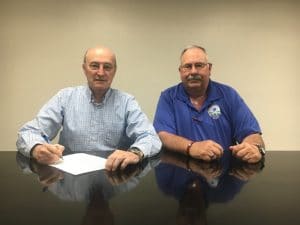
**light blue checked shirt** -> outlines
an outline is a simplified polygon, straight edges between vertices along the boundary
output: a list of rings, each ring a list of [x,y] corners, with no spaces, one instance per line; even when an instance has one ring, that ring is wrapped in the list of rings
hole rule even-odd
[[[146,158],[152,156],[158,153],[161,147],[161,142],[152,125],[145,114],[142,112],[140,107],[134,97],[128,94],[115,89],[110,88],[101,103],[94,103],[91,91],[88,86],[80,86],[62,89],[45,104],[39,112],[35,119],[25,124],[18,132],[17,147],[22,154],[29,157],[31,149],[37,144],[47,143],[47,139],[53,140],[60,131],[59,143],[72,151],[109,151],[117,149],[127,149],[131,147],[136,147],[142,150]]]

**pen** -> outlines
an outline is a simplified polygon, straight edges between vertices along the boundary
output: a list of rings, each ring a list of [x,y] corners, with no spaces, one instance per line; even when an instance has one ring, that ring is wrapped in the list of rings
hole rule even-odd
[[[48,143],[50,143],[50,141],[48,137],[45,133],[41,132],[41,134],[44,140]]]
[[[44,140],[49,144],[50,144],[50,141],[47,135],[43,132],[41,132],[41,134]],[[61,155],[60,158],[56,163],[59,163],[63,161],[63,157]]]

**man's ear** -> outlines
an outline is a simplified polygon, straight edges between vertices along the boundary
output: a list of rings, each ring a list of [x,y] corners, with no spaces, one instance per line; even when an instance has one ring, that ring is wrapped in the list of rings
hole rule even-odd
[[[210,72],[212,68],[212,63],[208,63],[209,67]]]
[[[83,71],[86,76],[87,67],[86,69],[86,64],[84,63],[83,62],[82,67]]]

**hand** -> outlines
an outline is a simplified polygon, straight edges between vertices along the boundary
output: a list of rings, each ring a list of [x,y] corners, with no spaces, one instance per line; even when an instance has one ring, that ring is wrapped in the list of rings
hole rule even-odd
[[[200,162],[194,159],[192,159],[188,161],[189,169],[195,173],[196,173],[205,178],[207,182],[209,182],[214,179],[219,177],[222,173],[222,167],[219,161],[209,162],[211,163],[205,162]]]
[[[230,175],[235,177],[240,180],[245,181],[247,181],[256,174],[256,171],[254,171],[250,169],[245,167],[246,168],[235,169],[237,168],[232,169],[230,173],[229,173]]]
[[[247,181],[261,171],[264,166],[264,162],[262,161],[257,162],[259,163],[248,163],[241,161],[233,161],[232,167],[229,173],[230,175],[235,177],[240,180],[245,181]]]
[[[211,140],[205,140],[207,141],[202,141],[196,142],[191,146],[190,151],[190,155],[194,158],[201,159],[208,162],[219,158],[223,155],[223,150],[222,146],[215,142]]]
[[[234,156],[237,158],[249,163],[255,163],[261,160],[262,156],[258,149],[256,145],[245,142],[243,142],[243,143],[232,146],[229,147],[229,148],[232,152],[233,156]]]
[[[33,172],[37,174],[39,178],[39,182],[41,183],[43,187],[47,187],[56,182],[64,178],[63,172],[59,170],[56,168],[45,165],[40,164],[35,162],[32,162],[31,167],[33,170]]]
[[[113,152],[107,159],[105,167],[106,167],[106,170],[110,171],[114,171],[118,169],[119,168],[123,170],[124,169],[130,164],[136,164],[141,161],[140,160],[139,156],[131,152],[122,150],[117,150]]]
[[[64,152],[64,146],[57,144],[37,144],[32,150],[32,154],[33,158],[37,160],[39,163],[48,165],[57,162],[61,159],[62,155],[63,150]]]

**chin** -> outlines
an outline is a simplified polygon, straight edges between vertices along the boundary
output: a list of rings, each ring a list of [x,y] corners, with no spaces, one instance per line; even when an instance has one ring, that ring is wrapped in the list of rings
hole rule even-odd
[[[203,84],[201,83],[203,82],[190,82],[189,84],[188,82],[186,86],[190,88],[201,88]]]

